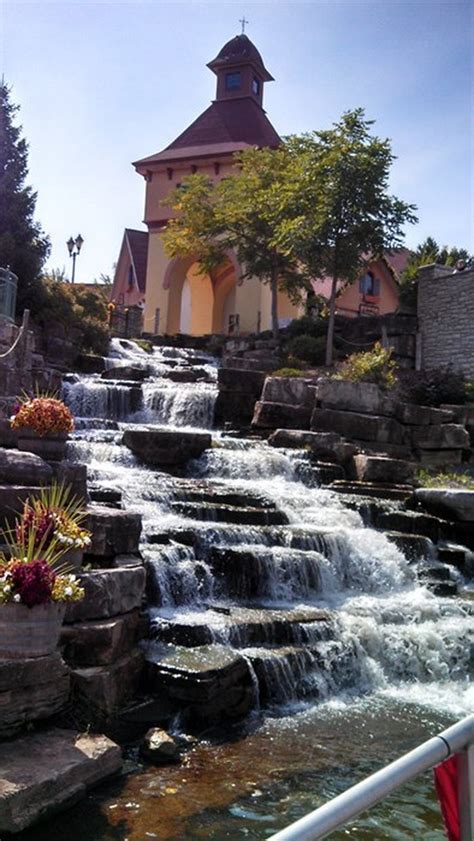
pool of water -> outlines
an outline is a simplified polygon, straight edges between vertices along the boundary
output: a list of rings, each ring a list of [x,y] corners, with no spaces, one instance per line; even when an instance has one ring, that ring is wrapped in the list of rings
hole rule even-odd
[[[244,734],[225,744],[199,743],[190,749],[181,765],[155,768],[128,761],[126,774],[91,793],[88,798],[66,813],[16,837],[21,841],[147,841],[152,838],[161,841],[261,841],[452,723],[453,718],[435,710],[378,697],[352,703],[339,700],[325,705],[289,710],[286,716],[265,718]],[[381,804],[330,836],[335,841],[353,837],[361,841],[404,841],[417,838],[426,841],[441,841],[445,838],[430,772],[404,787]]]

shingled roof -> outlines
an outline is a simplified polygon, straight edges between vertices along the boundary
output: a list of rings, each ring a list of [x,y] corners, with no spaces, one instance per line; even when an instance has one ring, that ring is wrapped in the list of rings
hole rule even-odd
[[[229,40],[222,48],[214,60],[208,63],[208,67],[215,72],[223,67],[229,67],[235,64],[249,63],[253,65],[260,73],[264,81],[273,81],[273,78],[264,65],[261,55],[248,36],[243,33]]]
[[[130,255],[135,274],[136,279],[140,292],[145,293],[146,285],[146,277],[148,246],[148,232],[131,229],[125,229],[125,236],[129,245]]]

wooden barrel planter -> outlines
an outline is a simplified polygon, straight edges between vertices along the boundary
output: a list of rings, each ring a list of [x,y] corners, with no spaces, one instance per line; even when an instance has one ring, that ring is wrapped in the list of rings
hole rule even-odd
[[[30,608],[25,605],[10,602],[0,605],[0,659],[11,659],[34,658],[48,655],[56,651],[66,607],[65,602],[52,602],[35,606]]]
[[[22,428],[18,430],[18,449],[23,451],[32,452],[47,461],[60,461],[64,459],[67,445],[68,433],[61,433],[54,435],[48,435],[40,436],[34,429]]]

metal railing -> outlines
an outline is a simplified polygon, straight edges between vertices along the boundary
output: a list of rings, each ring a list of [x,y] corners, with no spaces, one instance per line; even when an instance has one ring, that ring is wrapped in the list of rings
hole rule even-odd
[[[460,758],[459,764],[458,799],[460,811],[461,841],[473,841],[474,837],[474,714],[467,717],[357,784],[319,808],[272,836],[266,841],[319,841],[380,801],[404,784],[453,755],[458,753]]]

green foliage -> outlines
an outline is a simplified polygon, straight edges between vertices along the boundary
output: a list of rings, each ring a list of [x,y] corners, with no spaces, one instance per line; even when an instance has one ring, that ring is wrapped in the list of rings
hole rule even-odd
[[[464,375],[450,367],[426,372],[419,372],[412,374],[411,380],[403,385],[403,396],[408,401],[416,404],[436,407],[445,404],[463,404],[466,400],[466,383]]]
[[[474,478],[468,474],[464,473],[448,472],[441,472],[434,474],[427,470],[421,469],[417,475],[417,482],[419,486],[429,488],[448,488],[457,489],[474,490]]]
[[[316,366],[324,364],[326,340],[324,336],[317,337],[303,334],[293,337],[285,346],[285,350],[289,363],[295,362],[301,362]]]
[[[347,358],[338,374],[334,375],[334,379],[373,383],[385,390],[393,388],[397,384],[396,363],[392,358],[392,348],[385,349],[378,341],[370,351],[354,353]]]
[[[20,315],[25,307],[29,307],[38,293],[39,278],[44,262],[50,251],[49,239],[45,236],[39,224],[33,220],[37,197],[30,187],[24,185],[28,172],[28,146],[21,134],[21,127],[14,124],[16,114],[20,108],[11,102],[9,87],[1,80],[0,85],[0,266],[10,268],[18,277],[17,311]]]
[[[468,260],[470,256],[466,249],[446,246],[440,247],[432,237],[428,237],[420,244],[412,254],[405,269],[400,278],[400,302],[403,307],[415,310],[417,303],[417,287],[419,268],[424,265],[433,264],[443,265],[447,267],[454,267],[459,260]]]
[[[311,336],[317,338],[326,335],[327,327],[327,321],[320,318],[314,319],[309,316],[304,316],[300,318],[292,320],[286,329],[286,335],[292,338],[297,336],[304,335]]]
[[[470,403],[474,403],[474,380],[470,380],[472,381],[467,381],[465,384],[465,402]]]
[[[153,346],[151,342],[145,339],[135,338],[133,340],[135,344],[137,344],[140,348],[146,352],[151,354],[153,351]]]
[[[296,368],[284,367],[273,372],[272,372],[271,376],[276,377],[295,378],[305,376],[305,372],[303,370]]]
[[[98,285],[86,288],[65,283],[58,279],[61,275],[56,272],[51,276],[45,276],[39,281],[32,310],[33,320],[45,329],[56,323],[61,324],[65,329],[66,335],[76,339],[78,351],[93,353],[99,355],[106,355],[109,338],[108,328],[107,289]]]

